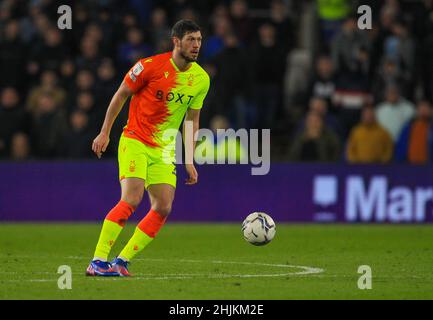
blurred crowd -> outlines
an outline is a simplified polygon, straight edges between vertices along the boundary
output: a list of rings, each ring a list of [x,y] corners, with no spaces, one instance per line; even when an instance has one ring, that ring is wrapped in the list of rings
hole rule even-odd
[[[433,0],[409,1],[388,0],[355,2],[340,0],[331,1],[318,0],[316,10],[317,14],[316,33],[317,44],[314,48],[313,71],[305,89],[292,93],[290,109],[296,106],[301,110],[295,118],[299,128],[295,133],[290,149],[290,159],[300,161],[347,161],[353,163],[374,163],[401,162],[417,164],[429,163],[433,154],[432,115],[433,85]],[[361,29],[357,21],[363,21],[356,8],[361,4],[369,6],[372,10],[372,29]]]
[[[329,0],[272,0],[268,1],[248,0],[93,0],[72,2],[72,30],[57,29],[58,3],[53,0],[0,0],[0,158],[14,160],[92,158],[91,142],[100,129],[108,104],[127,70],[140,58],[171,50],[170,29],[174,22],[182,18],[196,21],[203,29],[204,38],[199,62],[211,76],[211,87],[203,109],[201,125],[216,130],[223,127],[240,128],[271,128],[273,159],[299,161],[345,161],[353,163],[382,163],[397,161],[420,164],[429,162],[433,151],[432,120],[433,80],[433,0],[415,1],[381,0],[375,1]],[[114,124],[107,156],[114,156],[122,128],[126,123],[128,109],[126,105]],[[359,30],[357,8],[361,3],[372,7],[373,28],[365,30]],[[303,53],[310,59],[299,60]],[[306,39],[313,39],[311,47]]]

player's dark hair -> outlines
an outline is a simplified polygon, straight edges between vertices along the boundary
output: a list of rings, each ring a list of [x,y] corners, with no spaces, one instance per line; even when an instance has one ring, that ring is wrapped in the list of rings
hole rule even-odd
[[[187,34],[190,33],[200,31],[200,27],[194,22],[190,20],[183,19],[183,20],[178,21],[173,27],[171,32],[171,36],[174,37],[181,39]]]

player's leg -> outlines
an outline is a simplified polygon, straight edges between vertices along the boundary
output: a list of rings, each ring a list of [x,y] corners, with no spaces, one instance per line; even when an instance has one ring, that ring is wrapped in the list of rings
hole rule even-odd
[[[111,265],[107,261],[111,249],[129,217],[141,202],[143,196],[147,169],[147,160],[144,153],[140,150],[141,144],[131,139],[125,139],[122,137],[119,144],[119,175],[122,193],[120,201],[117,204],[106,216],[102,227],[92,262],[87,270],[87,274],[92,275],[106,275],[97,273],[100,271],[101,273],[108,272],[107,275],[111,275]]]
[[[144,191],[144,180],[140,178],[129,178],[121,179],[121,189],[122,191],[120,200],[114,208],[109,212],[105,218],[98,242],[96,248],[94,256],[94,260],[107,261],[111,249],[118,237],[130,215],[133,213],[140,203],[142,199]]]
[[[133,258],[149,244],[156,236],[164,224],[171,211],[172,205],[174,199],[175,189],[173,185],[162,183],[164,184],[153,184],[148,187],[148,191],[151,204],[151,208],[145,217],[140,222],[137,226],[133,236],[118,257],[125,261],[129,261]]]
[[[163,156],[163,150],[146,147],[146,154],[149,162],[148,163],[146,181],[146,188],[149,194],[151,204],[151,208],[147,214],[137,226],[133,235],[125,247],[121,252],[118,257],[113,263],[113,267],[123,276],[128,276],[128,262],[132,259],[152,241],[165,222],[168,215],[170,214],[175,192],[176,182],[176,170],[174,156],[167,159]]]
[[[122,192],[121,199],[117,205],[112,209],[106,217],[103,224],[98,242],[95,251],[94,257],[87,270],[87,275],[93,275],[116,276],[120,275],[118,270],[109,263],[107,261],[108,256],[115,242],[129,217],[135,209],[140,203],[142,199],[144,191],[144,180],[139,178],[126,178],[121,181],[121,186]]]

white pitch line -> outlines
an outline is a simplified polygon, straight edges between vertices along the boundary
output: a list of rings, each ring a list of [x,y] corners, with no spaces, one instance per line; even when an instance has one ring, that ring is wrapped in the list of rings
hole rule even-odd
[[[204,260],[180,259],[175,260],[171,259],[145,258],[136,258],[135,261],[170,261],[192,263],[201,263],[224,264],[235,264],[252,265],[272,267],[285,268],[293,268],[304,269],[304,271],[294,273],[290,273],[287,275],[296,275],[315,274],[324,272],[324,269],[306,266],[279,264],[262,263],[254,262],[227,261],[217,260],[210,260],[212,261]],[[83,257],[71,256],[67,258],[76,259],[83,259]]]
[[[205,274],[195,274],[185,275],[177,274],[161,276],[143,276],[140,274],[136,274],[132,277],[110,277],[110,280],[106,279],[109,277],[92,277],[91,280],[94,281],[103,281],[120,280],[124,281],[151,280],[176,280],[195,279],[199,278],[216,279],[239,278],[249,278],[272,277],[282,277],[302,274],[300,273],[284,273],[282,274],[223,274],[219,275]],[[25,281],[32,282],[56,282],[58,279],[25,279],[21,280],[1,280],[0,282],[21,282]]]
[[[216,279],[239,278],[249,278],[272,277],[282,277],[304,275],[316,275],[324,272],[324,269],[312,267],[292,265],[251,262],[233,261],[211,260],[212,261],[204,260],[181,259],[175,260],[171,259],[158,259],[150,258],[146,259],[140,258],[142,259],[134,259],[140,261],[170,261],[190,263],[199,263],[222,264],[252,265],[261,266],[281,268],[301,269],[303,271],[285,273],[265,274],[166,274],[162,276],[156,276],[153,274],[133,273],[134,277],[124,279],[126,278],[109,277],[113,280],[129,280],[127,281],[136,280],[180,280],[198,278]],[[50,282],[57,281],[57,279],[30,279],[24,280],[0,280],[3,282],[20,282],[24,281],[35,282]],[[87,258],[76,256],[68,256],[67,259],[83,260]],[[49,272],[27,272],[33,274],[54,274]],[[19,272],[0,272],[0,274],[23,274]],[[94,280],[106,280],[105,278],[95,277]],[[85,274],[83,273],[72,273],[75,275]]]
[[[210,260],[212,261],[204,260],[180,259],[174,260],[170,259],[146,258],[137,258],[133,260],[140,261],[170,261],[192,263],[201,263],[224,264],[235,264],[252,265],[272,267],[285,268],[295,268],[304,269],[304,271],[294,273],[290,273],[290,275],[294,275],[315,274],[324,272],[324,269],[305,266],[279,264],[262,263],[252,262],[227,261],[217,260]],[[77,259],[83,259],[83,257],[70,256],[66,258]]]

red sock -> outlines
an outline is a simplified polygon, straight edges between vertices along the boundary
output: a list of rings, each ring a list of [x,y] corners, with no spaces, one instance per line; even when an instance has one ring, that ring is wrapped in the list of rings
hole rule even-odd
[[[116,206],[108,213],[105,219],[116,223],[123,227],[131,214],[134,212],[135,208],[126,202],[122,200],[120,200]]]
[[[167,217],[165,217],[161,215],[155,211],[151,209],[147,214],[140,222],[137,227],[146,234],[150,237],[153,238],[155,237],[165,222]]]

